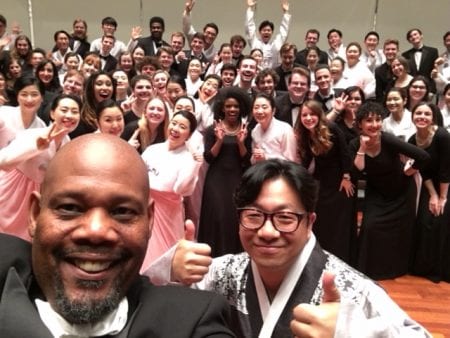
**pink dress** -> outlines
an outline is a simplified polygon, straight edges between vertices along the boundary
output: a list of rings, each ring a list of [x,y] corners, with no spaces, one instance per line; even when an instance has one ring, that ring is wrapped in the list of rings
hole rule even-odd
[[[152,145],[147,148],[142,155],[143,160],[147,164],[150,183],[150,195],[154,202],[154,221],[151,238],[150,238],[145,259],[141,269],[141,271],[145,270],[154,260],[158,258],[176,243],[184,237],[184,219],[183,196],[189,196],[194,190],[197,180],[198,173],[202,162],[195,161],[192,155],[185,145],[174,150],[169,150],[167,142]]]
[[[36,141],[38,137],[45,134],[49,127],[28,129],[16,132],[15,137],[8,145],[0,149],[0,232],[6,233],[20,237],[26,240],[31,240],[28,231],[28,219],[30,207],[29,202],[30,196],[33,191],[38,191],[44,176],[47,165],[56,152],[56,147],[54,143],[50,144],[49,148],[44,150],[38,150],[36,146]],[[62,142],[68,142],[68,138]]]

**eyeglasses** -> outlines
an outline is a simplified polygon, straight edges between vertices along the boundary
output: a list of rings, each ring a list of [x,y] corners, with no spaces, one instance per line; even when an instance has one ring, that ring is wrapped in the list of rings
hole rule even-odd
[[[306,213],[298,213],[286,211],[282,211],[271,213],[267,213],[257,209],[253,208],[237,208],[240,223],[245,229],[252,230],[256,231],[262,228],[268,218],[269,218],[273,226],[278,232],[285,233],[291,233],[297,230],[301,221]]]

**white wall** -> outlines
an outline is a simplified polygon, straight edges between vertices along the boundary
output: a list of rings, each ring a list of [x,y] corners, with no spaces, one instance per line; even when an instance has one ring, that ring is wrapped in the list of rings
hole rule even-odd
[[[166,30],[165,39],[168,40],[171,32],[181,29],[181,16],[185,0],[80,0],[76,1],[60,0],[32,0],[34,25],[35,45],[48,49],[53,45],[53,33],[61,28],[71,32],[72,22],[75,17],[82,17],[88,22],[90,41],[101,35],[100,22],[104,16],[114,16],[119,23],[117,35],[120,40],[128,41],[131,27],[135,25],[142,25],[145,34],[148,35],[148,18],[154,15],[163,16],[166,21]],[[318,28],[322,34],[319,46],[324,49],[327,45],[326,34],[329,29],[334,27],[344,31],[344,42],[362,41],[365,33],[373,28],[373,16],[376,0],[291,0],[291,12],[293,16],[289,41],[297,44],[299,48],[303,48],[303,38],[307,28]],[[376,29],[381,34],[381,41],[388,37],[399,38],[402,51],[410,47],[405,38],[406,31],[414,26],[422,29],[426,44],[437,47],[442,51],[442,36],[445,31],[450,30],[450,0],[379,0],[379,6]],[[247,0],[197,0],[192,16],[195,26],[200,31],[206,22],[215,22],[220,27],[219,42],[226,42],[232,34],[238,33],[244,35],[244,16]],[[25,34],[30,35],[28,11],[28,0],[1,0],[0,13],[7,17],[9,25],[14,21],[19,21]],[[269,17],[278,26],[281,16],[281,8],[278,0],[258,0],[257,23]],[[139,9],[142,2],[142,11]]]

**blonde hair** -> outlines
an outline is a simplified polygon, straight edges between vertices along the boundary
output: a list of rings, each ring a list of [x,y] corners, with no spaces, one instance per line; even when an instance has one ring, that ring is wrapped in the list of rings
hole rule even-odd
[[[165,140],[167,137],[167,129],[169,122],[169,111],[166,103],[160,96],[155,96],[148,101],[145,107],[144,113],[143,113],[138,121],[139,135],[139,139],[142,150],[145,150],[148,146],[152,144],[155,139],[158,135],[158,133],[163,133]],[[159,100],[163,103],[164,109],[164,119],[152,134],[148,120],[146,116],[147,106],[155,99]]]

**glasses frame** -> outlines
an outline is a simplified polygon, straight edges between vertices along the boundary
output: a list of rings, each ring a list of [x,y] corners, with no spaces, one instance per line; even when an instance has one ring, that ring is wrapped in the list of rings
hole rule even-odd
[[[256,208],[248,207],[244,207],[242,208],[237,208],[239,223],[242,227],[248,230],[257,231],[262,228],[265,224],[268,218],[270,219],[272,225],[278,232],[283,233],[292,233],[296,231],[299,227],[307,212],[300,213],[291,211],[280,211],[269,213]],[[297,224],[294,230],[288,231],[280,230],[275,223],[273,217],[277,214],[288,214],[295,215],[297,219]],[[249,210],[256,211],[260,213],[264,216],[262,224],[256,228],[250,228],[244,225],[241,220],[241,215],[244,210]]]

